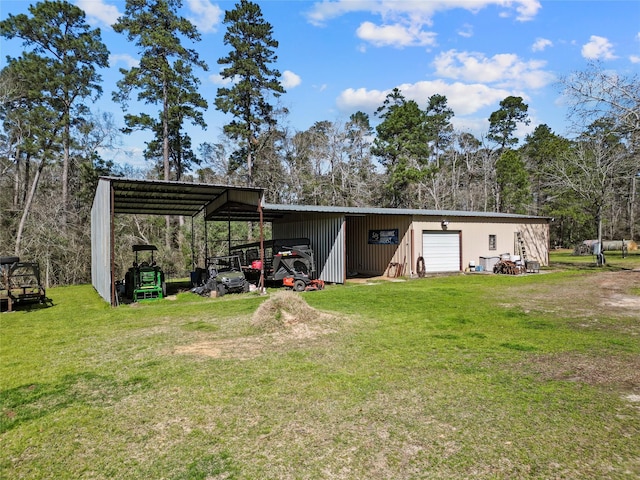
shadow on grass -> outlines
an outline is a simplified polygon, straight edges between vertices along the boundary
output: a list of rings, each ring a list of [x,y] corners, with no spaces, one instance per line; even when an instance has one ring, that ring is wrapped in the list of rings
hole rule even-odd
[[[552,251],[550,254],[550,267],[555,268],[569,270],[581,270],[589,272],[607,271],[612,272],[631,270],[640,268],[640,251],[631,251],[623,256],[621,251],[605,251],[605,265],[601,266],[597,266],[597,258],[593,255],[574,255],[572,251],[568,250]]]
[[[609,272],[632,271],[635,267],[632,265],[628,266],[622,265],[613,265],[608,263],[602,266],[598,266],[596,263],[561,261],[551,261],[548,267],[552,269],[569,270],[578,270],[588,272]]]
[[[53,300],[47,297],[44,302],[24,302],[24,301],[15,303],[12,307],[12,312],[8,312],[8,302],[4,299],[0,299],[0,313],[11,313],[23,311],[28,311],[26,312],[41,310],[49,308],[54,306]]]
[[[0,405],[1,409],[0,426],[0,434],[12,429],[23,423],[38,419],[74,405],[106,405],[111,404],[128,395],[151,388],[148,380],[142,377],[133,377],[124,381],[118,381],[111,377],[99,375],[89,372],[84,372],[77,374],[63,376],[58,383],[34,383],[0,391]]]

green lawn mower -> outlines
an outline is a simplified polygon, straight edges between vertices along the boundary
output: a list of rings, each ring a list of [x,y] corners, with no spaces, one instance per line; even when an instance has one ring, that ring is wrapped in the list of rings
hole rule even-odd
[[[128,270],[125,276],[125,295],[135,302],[159,299],[166,297],[166,285],[163,271],[155,264],[153,251],[157,251],[157,247],[153,245],[133,245],[133,251],[135,254],[135,260],[132,267]],[[138,264],[140,252],[150,252],[150,259]]]

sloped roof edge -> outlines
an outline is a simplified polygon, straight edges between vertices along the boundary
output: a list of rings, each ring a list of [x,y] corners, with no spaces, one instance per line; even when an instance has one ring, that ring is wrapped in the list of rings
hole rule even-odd
[[[227,185],[158,180],[136,179],[104,176],[99,178],[99,181],[105,181],[110,183],[113,190],[114,206],[114,213],[121,214],[177,215],[194,216],[203,210],[206,206],[219,197],[230,191],[243,192],[256,199],[253,203],[257,204],[258,200],[262,198],[264,189],[255,187],[242,187]]]
[[[550,220],[550,217],[494,212],[459,211],[447,210],[413,209],[369,207],[351,207],[329,206],[291,205],[265,203],[263,206],[264,212],[275,213],[331,213],[357,216],[368,215],[399,215],[422,216],[451,217],[501,218],[508,219],[527,219]]]

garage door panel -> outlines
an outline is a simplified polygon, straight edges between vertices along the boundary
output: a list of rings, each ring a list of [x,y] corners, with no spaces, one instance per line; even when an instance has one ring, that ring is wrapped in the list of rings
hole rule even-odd
[[[426,272],[447,272],[460,271],[460,239],[459,232],[423,232],[422,250],[425,263],[425,268]]]

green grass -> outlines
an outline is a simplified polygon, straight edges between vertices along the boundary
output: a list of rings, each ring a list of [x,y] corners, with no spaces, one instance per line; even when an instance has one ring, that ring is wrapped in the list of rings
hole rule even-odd
[[[606,263],[604,267],[597,267],[596,258],[592,255],[585,255],[581,256],[573,255],[573,250],[565,249],[560,250],[552,250],[550,254],[550,260],[551,266],[560,266],[564,268],[569,268],[601,270],[601,269],[613,271],[624,269],[635,269],[640,268],[640,250],[634,251],[630,251],[623,259],[621,251],[606,251],[605,254]]]
[[[566,271],[524,276],[461,275],[394,283],[335,286],[301,295],[313,307],[332,316],[320,315],[301,328],[264,334],[251,323],[251,316],[266,298],[248,294],[206,299],[185,293],[172,300],[112,308],[106,305],[88,285],[48,290],[55,306],[0,314],[0,478],[244,479],[407,478],[632,478],[640,475],[640,411],[629,395],[640,394],[636,373],[640,356],[638,317],[625,309],[605,308],[585,291],[599,273],[573,265]],[[623,294],[639,295],[634,285]]]

